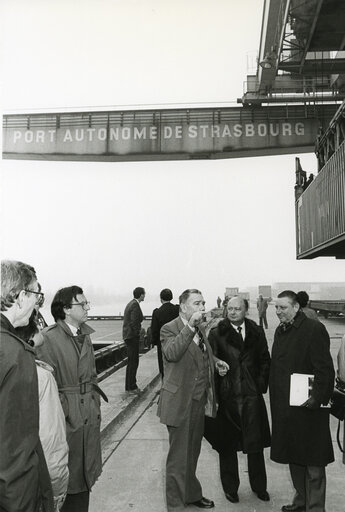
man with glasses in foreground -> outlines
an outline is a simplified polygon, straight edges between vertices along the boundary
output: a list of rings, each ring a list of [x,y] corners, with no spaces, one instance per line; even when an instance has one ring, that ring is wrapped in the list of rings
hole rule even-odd
[[[50,480],[39,437],[39,408],[38,383],[35,360],[35,353],[32,347],[18,336],[15,329],[27,325],[37,302],[42,296],[38,288],[37,278],[34,268],[22,262],[6,260],[1,262],[1,319],[0,370],[0,444],[1,448],[0,467],[0,510],[10,512],[35,512],[39,509],[45,512],[54,510]]]
[[[53,367],[66,420],[67,439],[69,447],[69,471],[70,477],[66,500],[62,508],[62,512],[87,512],[89,507],[89,492],[102,471],[100,436],[100,425],[101,421],[100,406],[100,393],[105,400],[107,398],[97,385],[97,378],[95,360],[90,335],[94,330],[86,324],[90,306],[81,288],[77,286],[71,286],[59,290],[53,299],[51,306],[51,313],[57,323],[43,330],[44,344],[37,350],[39,359],[48,363]]]

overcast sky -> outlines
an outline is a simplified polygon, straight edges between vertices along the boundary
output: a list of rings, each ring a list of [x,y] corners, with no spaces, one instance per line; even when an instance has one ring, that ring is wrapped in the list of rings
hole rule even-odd
[[[176,295],[190,286],[202,289],[210,307],[227,286],[245,287],[282,281],[344,281],[345,263],[331,258],[297,261],[295,256],[294,181],[294,155],[223,160],[119,163],[89,162],[2,161],[2,258],[18,259],[33,264],[44,289],[52,291],[73,283],[82,285],[90,301],[102,291],[116,314],[135,286],[144,286],[153,299],[163,287],[171,287]],[[105,0],[2,0],[2,102],[4,111],[119,106],[187,104],[235,102],[242,94],[248,64],[259,48],[262,8],[262,0]],[[301,156],[302,165],[308,172],[316,172],[316,158],[311,154]]]

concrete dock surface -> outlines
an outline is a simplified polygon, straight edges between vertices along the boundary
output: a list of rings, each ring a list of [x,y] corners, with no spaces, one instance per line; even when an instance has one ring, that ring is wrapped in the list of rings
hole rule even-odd
[[[102,432],[103,472],[91,493],[90,512],[162,512],[166,511],[165,494],[165,464],[168,447],[168,437],[166,427],[160,423],[156,414],[160,385],[156,349],[153,349],[140,357],[138,373],[138,385],[142,390],[141,396],[128,396],[124,390],[125,368],[121,369],[101,383],[101,387],[109,397],[109,405],[102,401]],[[214,500],[216,511],[258,512],[263,511],[279,511],[283,505],[291,503],[293,496],[293,489],[287,464],[283,465],[272,462],[269,457],[270,452],[269,448],[265,450],[266,467],[268,480],[268,491],[271,497],[270,502],[261,502],[250,489],[247,472],[247,460],[245,455],[239,453],[239,468],[240,474],[239,503],[233,504],[226,500],[220,481],[218,455],[211,447],[207,441],[203,440],[197,473],[205,496]],[[327,493],[326,508],[327,512],[345,512],[345,468],[336,440],[337,421],[331,416],[331,429],[336,461],[327,467]],[[323,320],[331,338],[331,350],[335,363],[341,337],[345,332],[345,318]],[[269,327],[266,331],[267,341],[271,349],[274,331],[278,324],[273,305],[268,308],[268,319]],[[249,317],[257,321],[255,307],[250,309]],[[193,506],[187,506],[186,511],[200,510]],[[269,411],[268,395],[265,395],[266,403]]]

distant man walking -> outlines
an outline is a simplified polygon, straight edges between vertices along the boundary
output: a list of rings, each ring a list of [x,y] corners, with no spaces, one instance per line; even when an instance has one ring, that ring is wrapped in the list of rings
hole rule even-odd
[[[289,464],[290,472],[295,492],[292,504],[282,506],[282,512],[300,512],[304,511],[325,512],[326,481],[325,466],[334,460],[333,448],[329,425],[329,409],[319,407],[323,404],[327,404],[332,394],[334,383],[334,371],[330,348],[330,339],[323,323],[308,318],[300,310],[296,295],[293,291],[287,290],[279,293],[275,308],[280,323],[275,332],[273,347],[269,382],[272,424],[271,459],[277,463]],[[310,397],[302,406],[289,406],[290,379],[292,373],[309,374],[315,376]]]
[[[260,294],[257,301],[257,306],[259,317],[259,324],[262,328],[263,326],[267,329],[268,328],[267,315],[268,302],[266,298],[265,300],[261,294]]]
[[[134,297],[127,305],[124,312],[123,329],[123,336],[127,349],[127,354],[128,360],[126,369],[125,390],[131,394],[137,394],[141,392],[137,385],[136,376],[139,363],[139,348],[141,324],[143,319],[143,315],[140,304],[145,298],[145,289],[141,287],[136,287],[133,292]]]
[[[152,316],[151,327],[152,341],[153,345],[157,346],[157,351],[159,371],[163,379],[164,373],[161,344],[160,333],[162,326],[174,319],[179,315],[179,306],[171,303],[173,296],[171,289],[163,289],[160,293],[160,300],[162,305],[154,310]]]

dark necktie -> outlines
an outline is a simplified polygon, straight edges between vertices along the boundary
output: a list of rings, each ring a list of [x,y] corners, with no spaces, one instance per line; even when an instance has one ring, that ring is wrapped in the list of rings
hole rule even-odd
[[[198,345],[202,352],[205,352],[206,348],[205,344],[203,340],[203,336],[201,332],[197,326],[196,329],[196,333],[198,334],[199,338]]]
[[[243,337],[241,331],[242,331],[242,327],[240,326],[239,327],[238,325],[237,330],[243,342]]]
[[[78,336],[82,334],[81,331],[81,330],[79,327],[76,332],[77,337]]]

